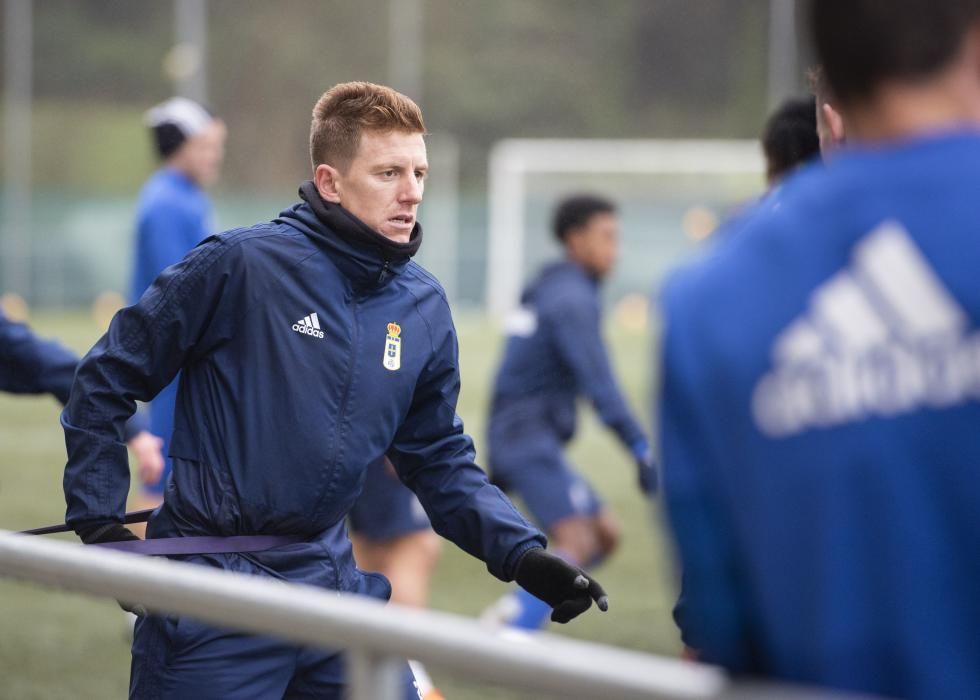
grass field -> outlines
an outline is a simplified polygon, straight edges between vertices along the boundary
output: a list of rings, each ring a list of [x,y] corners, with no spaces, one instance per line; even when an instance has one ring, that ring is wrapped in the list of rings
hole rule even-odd
[[[121,612],[113,603],[0,580],[0,698],[118,698],[126,695],[129,667],[128,635]],[[679,643],[669,615],[675,588],[659,518],[637,492],[632,464],[612,436],[597,425],[589,410],[583,410],[581,430],[571,454],[624,523],[623,548],[596,574],[610,594],[610,611],[601,615],[594,610],[566,626],[551,629],[581,639],[665,654],[677,653]],[[65,513],[60,477],[65,459],[62,432],[57,422],[58,406],[53,399],[0,395],[0,528],[17,529],[60,521]],[[464,382],[459,411],[480,448],[488,390],[499,349],[499,336],[479,317],[458,318]],[[489,575],[483,564],[447,544],[434,580],[432,607],[474,616],[509,588]],[[650,356],[648,340],[642,335],[611,329],[616,366],[634,405],[646,416]],[[86,314],[37,314],[30,320],[36,329],[83,352],[100,332]],[[449,700],[529,698],[533,696],[476,685],[444,668],[432,667],[431,672]]]

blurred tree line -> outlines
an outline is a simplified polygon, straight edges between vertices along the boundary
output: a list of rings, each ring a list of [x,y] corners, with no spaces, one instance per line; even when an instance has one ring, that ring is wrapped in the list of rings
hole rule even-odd
[[[463,183],[482,188],[488,146],[504,137],[753,137],[765,118],[768,0],[612,0],[424,0],[422,105],[430,132],[455,136],[461,145]],[[308,174],[307,133],[311,107],[321,92],[336,82],[357,79],[388,82],[389,0],[210,0],[207,56],[211,106],[230,126],[224,189],[287,191]],[[162,66],[173,43],[173,7],[167,0],[36,0],[35,5],[35,179],[38,185],[89,191],[133,192],[153,165],[141,118],[143,109],[171,95],[172,85]]]

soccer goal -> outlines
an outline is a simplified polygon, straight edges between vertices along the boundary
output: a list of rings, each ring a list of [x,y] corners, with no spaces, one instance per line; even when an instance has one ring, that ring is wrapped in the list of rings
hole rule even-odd
[[[550,213],[564,195],[591,191],[611,198],[619,207],[622,223],[620,264],[611,282],[610,295],[614,300],[632,294],[649,294],[666,270],[708,238],[719,222],[738,207],[758,196],[764,189],[764,161],[757,140],[609,140],[511,139],[498,142],[490,152],[488,181],[489,225],[486,283],[486,306],[499,319],[517,304],[523,283],[545,260],[558,254],[550,233]]]

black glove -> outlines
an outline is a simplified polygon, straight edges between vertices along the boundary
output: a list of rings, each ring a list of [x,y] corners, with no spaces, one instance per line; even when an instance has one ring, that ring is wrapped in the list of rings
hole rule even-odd
[[[600,584],[581,570],[540,548],[535,548],[526,552],[518,562],[515,573],[515,580],[521,587],[553,608],[551,618],[553,622],[566,623],[587,610],[594,600],[601,611],[608,610],[608,598]]]
[[[133,532],[118,522],[112,521],[92,524],[81,527],[75,530],[85,545],[90,545],[109,542],[135,540],[140,539]],[[142,605],[123,601],[117,601],[118,605],[125,611],[130,612],[138,616],[147,616],[147,611]]]
[[[648,497],[652,497],[657,493],[659,486],[659,479],[656,466],[652,461],[644,461],[638,463],[638,479],[641,490]]]
[[[648,497],[652,497],[658,492],[659,480],[652,450],[646,441],[643,440],[634,445],[631,450],[636,461],[638,473],[638,482],[641,490]]]
[[[88,545],[120,541],[137,540],[140,538],[123,525],[114,521],[86,525],[76,529],[76,532],[84,544]]]

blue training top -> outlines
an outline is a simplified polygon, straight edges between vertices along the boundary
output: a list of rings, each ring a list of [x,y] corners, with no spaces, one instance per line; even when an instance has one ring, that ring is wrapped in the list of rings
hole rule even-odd
[[[130,303],[136,303],[162,270],[181,260],[187,252],[211,234],[211,205],[204,191],[184,174],[172,168],[164,167],[155,172],[145,183],[139,195],[136,220],[136,240],[129,298]]]
[[[491,421],[503,430],[498,434],[507,435],[506,425],[534,421],[566,442],[574,435],[576,423],[576,400],[582,394],[591,400],[603,422],[612,429],[635,455],[645,452],[647,443],[643,431],[632,415],[615,379],[601,334],[601,308],[597,280],[576,263],[564,261],[546,267],[524,292],[520,308],[508,322],[508,338],[502,363],[497,373],[492,402]]]
[[[680,619],[687,642],[701,650],[703,659],[735,670],[904,698],[980,698],[980,336],[980,242],[980,195],[980,134],[970,131],[846,151],[825,167],[812,167],[785,183],[779,206],[748,217],[738,235],[699,262],[677,273],[665,287],[666,332],[660,405],[665,493],[684,571],[685,593]]]
[[[131,304],[136,303],[163,270],[181,260],[189,250],[211,234],[211,205],[204,191],[184,174],[173,168],[163,167],[153,174],[144,185],[139,196],[136,226],[136,238],[129,299]],[[163,451],[166,461],[166,469],[158,485],[147,487],[150,491],[162,493],[171,470],[170,443],[174,427],[174,413],[176,404],[177,384],[176,380],[160,392],[150,405],[150,431],[164,440]]]

